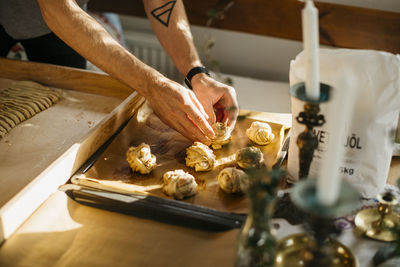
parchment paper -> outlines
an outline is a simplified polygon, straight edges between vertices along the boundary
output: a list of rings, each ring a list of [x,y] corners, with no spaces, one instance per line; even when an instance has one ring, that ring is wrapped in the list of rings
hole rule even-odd
[[[227,212],[246,213],[248,204],[245,195],[231,195],[220,190],[216,177],[220,170],[227,166],[234,166],[234,155],[237,150],[249,145],[254,145],[260,148],[264,155],[266,167],[271,167],[275,162],[285,134],[285,127],[281,124],[269,122],[275,137],[272,143],[266,146],[259,146],[254,144],[247,138],[245,131],[253,121],[268,121],[263,113],[241,112],[232,135],[232,142],[219,150],[213,150],[217,160],[217,165],[212,171],[204,172],[196,172],[191,168],[185,166],[186,150],[192,143],[160,121],[148,105],[144,105],[104,152],[89,171],[85,173],[85,177],[98,179],[104,181],[113,181],[136,186],[136,190],[144,192],[154,196],[169,198],[161,190],[163,184],[162,177],[165,172],[177,169],[182,169],[192,174],[198,184],[198,190],[195,196],[182,200],[195,205],[200,205]],[[157,157],[157,166],[150,174],[144,175],[132,172],[126,160],[126,152],[130,146],[137,146],[143,142],[149,144],[152,152]]]

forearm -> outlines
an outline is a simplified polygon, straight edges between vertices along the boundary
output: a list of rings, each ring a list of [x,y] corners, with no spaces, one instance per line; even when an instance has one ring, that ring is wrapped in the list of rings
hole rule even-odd
[[[151,88],[158,87],[155,83],[164,81],[165,79],[162,75],[142,62],[130,53],[109,35],[105,29],[83,10],[73,1],[47,0],[38,0],[42,12],[42,16],[52,31],[71,47],[88,60],[112,76],[120,80],[136,90],[143,95],[149,95]]]
[[[200,58],[194,45],[192,36],[182,1],[182,0],[171,1],[169,0],[143,0],[147,16],[156,34],[162,45],[174,62],[179,71],[185,76],[194,67],[202,65]],[[231,126],[235,125],[238,112],[238,105],[235,91],[233,88],[218,82],[203,73],[194,76],[191,81],[193,91],[207,114],[209,124],[213,124],[216,120],[226,122]]]
[[[67,0],[38,0],[44,19],[51,30],[76,51],[106,72],[135,89],[147,99],[156,113],[164,123],[175,129],[189,139],[203,142],[209,144],[214,136],[213,130],[207,122],[207,116],[193,92],[185,89],[182,85],[168,79],[154,69],[148,66],[135,57],[125,49],[108,34],[103,27],[99,24],[78,6],[75,1]]]
[[[194,45],[192,36],[182,0],[172,1],[164,0],[143,0],[146,12],[153,29],[164,49],[172,59],[175,65],[182,74],[186,75],[191,68],[202,65],[196,49]],[[167,18],[168,12],[161,16],[158,15],[172,7],[173,1],[175,4],[174,3],[168,22]]]

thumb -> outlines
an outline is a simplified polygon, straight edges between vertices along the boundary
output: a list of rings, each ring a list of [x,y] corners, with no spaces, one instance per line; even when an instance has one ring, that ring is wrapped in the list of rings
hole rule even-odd
[[[205,112],[207,113],[208,117],[208,121],[211,126],[216,122],[216,117],[213,106],[209,104],[209,105],[204,106]]]

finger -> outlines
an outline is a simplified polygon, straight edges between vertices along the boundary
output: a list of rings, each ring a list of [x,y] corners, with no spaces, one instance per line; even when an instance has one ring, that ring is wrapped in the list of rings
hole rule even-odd
[[[205,106],[205,110],[207,113],[209,118],[208,119],[209,124],[212,125],[216,122],[216,115],[213,107],[210,103]]]
[[[178,130],[182,135],[193,141],[199,141],[207,145],[211,144],[211,139],[206,136],[202,130],[193,120],[184,110],[176,110],[175,113],[174,119],[172,120],[172,124],[174,124],[174,128]],[[205,121],[204,117],[203,120]]]
[[[192,97],[192,101],[193,99],[194,103],[205,116],[207,120],[208,123],[212,126],[215,122],[216,120],[215,113],[214,113],[212,105],[210,104],[203,106],[197,98],[193,92],[192,94],[190,94]]]
[[[201,130],[192,120],[186,113],[187,120],[178,122],[182,128],[183,128],[186,135],[193,141],[199,141],[208,146],[209,145],[211,145],[211,139],[204,135],[204,134]]]
[[[197,126],[209,139],[213,139],[215,136],[214,132],[212,128],[205,118],[200,112],[194,105],[185,105],[185,109],[184,110],[186,113],[190,118],[195,126]]]
[[[174,128],[181,134],[188,139],[192,141],[196,141],[198,140],[195,136],[191,134],[187,131],[186,130],[182,124],[178,122],[176,122],[176,126]]]
[[[228,122],[227,126],[234,126],[236,122],[239,111],[238,104],[236,98],[232,95],[225,95],[217,104],[219,108],[223,109],[223,112],[221,112],[223,115],[223,119],[221,119],[225,122],[226,121]]]
[[[188,115],[183,112],[176,111],[174,115],[172,119],[168,119],[164,121],[165,123],[188,139],[192,141],[199,141],[207,145],[211,144],[211,142],[201,131],[187,116]]]
[[[209,116],[205,111],[203,106],[199,101],[195,95],[192,91],[189,91],[189,94],[191,98],[195,105],[206,118],[208,121],[209,117]]]
[[[238,114],[239,114],[239,109],[236,107],[229,107],[227,111],[226,118],[227,116],[228,123],[227,125],[231,127],[234,127],[236,123]]]
[[[222,123],[227,123],[227,125],[231,127],[235,126],[238,114],[238,109],[234,108],[236,107],[230,107],[226,108],[220,107],[223,105],[218,105],[219,107],[215,109],[217,114],[217,121],[224,122]]]
[[[214,109],[216,110],[216,121],[221,122],[225,122],[224,119],[225,115],[224,117],[224,109],[222,108],[218,108]]]

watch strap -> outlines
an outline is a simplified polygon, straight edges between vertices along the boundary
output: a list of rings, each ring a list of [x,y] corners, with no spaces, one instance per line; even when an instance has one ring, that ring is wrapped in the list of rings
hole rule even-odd
[[[196,74],[203,73],[208,74],[206,75],[210,76],[210,74],[207,68],[203,66],[199,66],[192,68],[188,73],[185,78],[185,82],[189,89],[193,89],[191,85],[191,81],[192,79]]]

